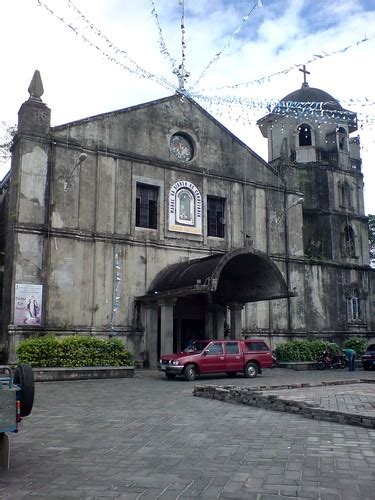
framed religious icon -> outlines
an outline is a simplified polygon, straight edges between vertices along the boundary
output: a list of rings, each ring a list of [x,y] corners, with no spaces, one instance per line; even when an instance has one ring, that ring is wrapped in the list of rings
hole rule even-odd
[[[184,224],[194,226],[195,220],[195,199],[193,193],[188,189],[181,188],[183,189],[178,190],[176,197],[176,221],[180,224]]]
[[[169,221],[168,230],[173,231],[184,232],[192,234],[202,234],[202,198],[199,190],[195,185],[188,181],[178,181],[171,187],[169,194],[169,205],[168,209],[169,215]]]

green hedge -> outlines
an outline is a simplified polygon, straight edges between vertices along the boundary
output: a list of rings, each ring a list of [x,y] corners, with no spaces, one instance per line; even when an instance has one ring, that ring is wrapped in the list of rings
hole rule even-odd
[[[362,355],[365,351],[367,347],[367,342],[364,338],[360,337],[351,337],[344,342],[344,348],[348,348],[353,349],[356,353],[357,357],[362,356]]]
[[[118,339],[103,340],[88,336],[80,336],[56,337],[52,335],[45,335],[47,336],[34,337],[24,341],[17,347],[17,354],[21,363],[29,363],[35,367],[74,367],[97,366],[131,366],[133,363],[133,358],[131,353],[127,351],[123,343]]]
[[[323,351],[327,349],[331,353],[338,352],[338,348],[337,344],[324,341],[294,340],[278,345],[275,350],[277,360],[289,362],[290,361],[314,361],[322,355]]]

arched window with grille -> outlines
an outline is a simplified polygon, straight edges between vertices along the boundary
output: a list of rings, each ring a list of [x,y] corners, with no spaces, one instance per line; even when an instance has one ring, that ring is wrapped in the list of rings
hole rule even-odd
[[[312,131],[310,126],[306,124],[301,124],[298,128],[298,136],[299,146],[312,146]]]
[[[366,300],[367,294],[362,290],[360,286],[352,285],[347,288],[345,292],[345,296],[347,304],[347,320],[349,324],[353,323],[358,324],[358,323],[365,324],[366,322]]]
[[[358,294],[354,294],[350,299],[350,319],[353,321],[357,321],[361,319],[360,300]]]
[[[347,225],[348,226],[345,226],[343,234],[342,253],[344,257],[355,257],[355,234],[353,229],[351,226]]]

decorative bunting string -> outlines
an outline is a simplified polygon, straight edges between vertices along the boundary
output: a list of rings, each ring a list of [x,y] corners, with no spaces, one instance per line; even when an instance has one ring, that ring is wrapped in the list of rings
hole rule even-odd
[[[335,111],[332,107],[332,103],[317,103],[285,102],[269,99],[261,99],[232,96],[210,96],[206,94],[185,90],[186,79],[189,75],[185,68],[186,57],[185,50],[185,12],[184,0],[178,0],[181,7],[181,65],[173,71],[178,76],[179,82],[178,93],[199,101],[206,107],[210,108],[217,107],[217,115],[219,109],[225,107],[226,116],[230,115],[235,121],[244,120],[250,124],[249,113],[257,111],[266,111],[276,114],[295,117],[299,119],[304,116],[316,116],[320,114],[321,123],[334,122],[343,118],[353,120],[354,113],[345,110]],[[85,24],[85,33],[88,29],[98,39],[98,43],[91,40],[76,26],[55,12],[47,5],[46,0],[37,0],[38,5],[44,7],[49,13],[60,21],[84,42],[97,50],[109,61],[141,79],[149,79],[174,92],[177,87],[163,77],[152,74],[140,66],[125,51],[120,49],[93,24],[74,4],[71,0],[66,0],[69,7],[79,18],[80,22]],[[374,101],[366,97],[365,99],[351,98],[346,100],[349,106],[353,105],[364,108],[357,113],[361,129],[364,124],[372,126],[375,122],[374,111],[370,108],[375,105]],[[322,51],[322,54],[316,54],[305,64],[344,52],[375,37],[375,33],[343,48],[332,52]],[[275,76],[285,74],[302,65],[296,64],[283,70],[253,81],[229,86],[223,86],[218,89],[230,88],[234,89],[241,86],[246,86],[263,83]],[[199,80],[214,62],[219,58],[221,54],[231,43],[255,8],[261,6],[261,2],[258,2],[243,19],[241,23],[223,48],[208,65],[200,77]],[[176,64],[167,51],[166,55],[170,58],[172,65]],[[164,39],[160,38],[160,47],[165,46]],[[106,44],[107,50],[103,49],[99,42]],[[326,109],[329,104],[331,104],[331,109]],[[156,3],[152,2],[154,8]]]
[[[186,71],[185,64],[186,58],[185,51],[186,47],[185,40],[185,7],[184,0],[178,0],[181,8],[181,26],[180,24],[181,30],[181,63],[178,69],[173,70],[173,72],[178,78],[179,83],[178,92],[186,96],[187,94],[185,89],[185,85],[187,78],[191,75]]]
[[[230,120],[236,122],[253,125],[258,122],[260,113],[272,113],[276,115],[280,115],[280,118],[285,117],[293,118],[300,121],[306,117],[315,122],[320,129],[320,124],[338,124],[345,120],[354,126],[357,125],[356,116],[352,111],[343,110],[325,109],[326,106],[332,106],[332,102],[325,102],[327,103],[283,101],[242,98],[236,97],[230,100],[214,99],[201,94],[195,96],[196,100],[204,107],[217,116],[224,116]],[[375,122],[375,108],[371,114],[369,106],[375,106],[375,102],[366,99],[365,103],[366,111],[357,113],[359,128],[363,128],[364,124],[371,127]],[[212,110],[216,107],[215,111]]]
[[[124,58],[129,60],[139,71],[147,73],[144,69],[140,67],[134,59],[130,57],[128,53],[124,50],[119,48],[98,28],[86,17],[80,9],[73,4],[72,0],[66,0],[68,7],[72,9],[89,28],[91,30],[95,33],[94,34],[103,39],[110,49],[114,50],[116,53],[120,53]]]
[[[249,81],[236,84],[223,86],[214,88],[204,89],[201,90],[202,92],[217,91],[225,89],[235,89],[240,87],[244,87],[246,88],[253,85],[259,85],[269,81],[273,78],[277,76],[284,75],[295,69],[312,63],[319,60],[339,54],[339,53],[343,53],[368,41],[375,38],[375,33],[368,36],[366,36],[362,39],[352,44],[340,49],[333,51],[329,52],[321,50],[322,54],[315,54],[307,61],[302,64],[300,63],[291,65],[287,68],[263,77]]]
[[[161,54],[169,60],[172,71],[175,72],[177,68],[177,64],[176,59],[173,58],[170,54],[165,43],[162,29],[159,21],[159,17],[157,12],[156,7],[154,0],[151,0],[152,8],[151,13],[154,18],[158,31],[158,40],[160,51]]]
[[[152,74],[140,66],[128,56],[126,52],[118,48],[98,29],[86,18],[81,18],[100,39],[105,42],[113,53],[113,55],[109,53],[96,43],[92,41],[76,27],[54,11],[42,0],[37,0],[39,6],[42,6],[44,9],[61,22],[83,41],[98,51],[109,61],[117,65],[126,71],[142,79],[149,79],[168,89],[168,90],[175,91],[175,86],[162,77]],[[131,62],[134,66],[133,68],[118,59],[119,56]],[[71,1],[69,3],[73,9],[74,7]],[[78,9],[74,10],[78,13]]]
[[[209,69],[220,57],[225,50],[230,47],[234,39],[240,32],[254,10],[263,6],[262,4],[262,0],[258,0],[251,8],[247,14],[243,17],[241,22],[237,28],[233,32],[230,37],[221,50],[217,53],[215,55],[211,60],[206,67],[201,73],[197,79],[192,86],[192,89],[196,87],[205,75]]]
[[[267,108],[270,112],[272,108],[289,109],[295,108],[306,109],[314,111],[320,111],[324,110],[329,111],[335,111],[334,108],[338,102],[334,101],[316,102],[310,101],[282,101],[275,99],[251,98],[240,96],[208,96],[204,94],[196,93],[192,93],[191,97],[207,102],[224,104],[232,104],[249,106],[256,109]],[[375,101],[374,101],[366,97],[364,98],[354,98],[342,99],[341,102],[345,105],[352,105],[368,107],[368,106],[375,105]],[[341,109],[336,111],[343,115],[348,114],[352,115],[353,112]],[[274,109],[272,112],[276,112]]]

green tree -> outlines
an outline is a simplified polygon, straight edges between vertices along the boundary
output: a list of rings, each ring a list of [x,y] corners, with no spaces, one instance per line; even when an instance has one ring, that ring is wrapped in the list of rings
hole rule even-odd
[[[9,159],[11,155],[10,150],[13,140],[15,134],[17,130],[17,126],[11,126],[4,121],[0,121],[0,165],[4,163]]]
[[[368,233],[369,237],[370,255],[370,265],[375,268],[375,215],[369,214],[368,215]]]

